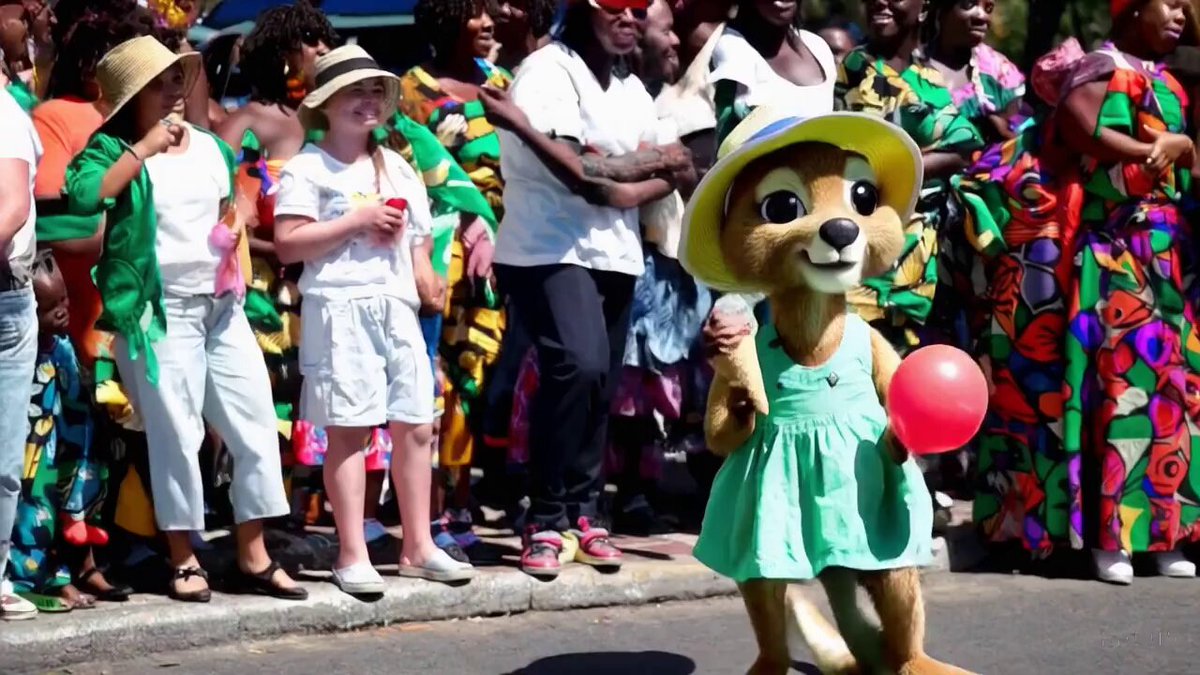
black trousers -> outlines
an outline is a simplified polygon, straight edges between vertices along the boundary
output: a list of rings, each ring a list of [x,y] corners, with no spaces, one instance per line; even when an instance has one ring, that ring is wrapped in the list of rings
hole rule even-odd
[[[527,523],[540,529],[563,530],[573,526],[580,517],[595,518],[603,486],[603,462],[610,403],[623,358],[636,276],[596,271],[573,265],[522,267],[496,265],[497,276],[516,309],[517,318],[537,351],[540,381],[532,406],[530,424],[530,510]]]

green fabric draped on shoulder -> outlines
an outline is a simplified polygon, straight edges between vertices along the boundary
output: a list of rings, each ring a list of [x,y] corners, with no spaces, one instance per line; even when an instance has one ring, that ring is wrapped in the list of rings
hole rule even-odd
[[[163,289],[155,248],[157,221],[153,198],[153,187],[147,170],[143,167],[123,193],[114,198],[101,197],[103,180],[106,173],[131,147],[127,142],[103,132],[97,132],[82,152],[67,167],[65,188],[69,212],[75,215],[94,217],[107,213],[104,251],[92,274],[103,303],[103,311],[97,323],[98,327],[118,334],[128,342],[130,359],[147,358],[147,379],[156,386],[158,370],[152,344],[166,333],[166,319],[162,301]],[[190,130],[207,134],[215,140],[227,166],[232,194],[236,159],[231,148],[211,132],[189,125]]]
[[[915,53],[911,65],[900,73],[861,47],[848,54],[839,69],[839,75],[835,90],[835,106],[843,109],[877,113],[903,128],[924,151],[940,151],[968,153],[983,148],[983,140],[974,124],[954,106],[953,98],[940,73],[927,63],[923,55]]]

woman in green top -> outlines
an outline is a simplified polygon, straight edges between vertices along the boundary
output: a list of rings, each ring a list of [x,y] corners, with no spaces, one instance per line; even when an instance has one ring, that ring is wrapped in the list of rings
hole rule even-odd
[[[205,436],[205,420],[214,426],[235,458],[231,494],[236,522],[241,582],[249,591],[293,600],[308,597],[268,555],[263,536],[263,520],[288,514],[275,435],[268,376],[241,304],[245,284],[237,269],[236,240],[240,229],[230,216],[234,163],[233,151],[216,137],[172,116],[200,67],[198,55],[175,55],[154,37],[142,36],[116,46],[98,63],[97,78],[108,114],[103,125],[68,168],[66,186],[70,210],[83,214],[104,212],[106,218],[105,245],[94,275],[104,308],[97,325],[117,333],[115,349],[119,370],[146,428],[156,521],[166,536],[173,573],[169,591],[172,599],[206,603],[211,595],[191,543],[191,533],[204,528],[204,495],[198,453]]]
[[[949,339],[965,344],[966,339],[957,325],[959,313],[947,288],[939,288],[938,261],[942,236],[961,227],[961,211],[949,180],[966,167],[972,153],[984,147],[982,137],[974,125],[956,109],[945,80],[920,49],[920,37],[924,0],[867,0],[868,43],[847,55],[839,69],[835,106],[844,109],[877,113],[904,129],[923,151],[925,179],[917,212],[909,226],[905,251],[893,271],[869,280],[850,294],[854,309],[887,336],[902,353],[925,342]],[[939,291],[938,316],[934,317],[935,288]],[[922,329],[935,327],[941,335]]]
[[[963,116],[972,121],[989,143],[1013,138],[1017,126],[1022,120],[1022,102],[1025,90],[1025,78],[1018,68],[1005,56],[985,43],[990,30],[996,0],[933,0],[928,8],[926,53],[932,66],[941,73],[955,105]]]

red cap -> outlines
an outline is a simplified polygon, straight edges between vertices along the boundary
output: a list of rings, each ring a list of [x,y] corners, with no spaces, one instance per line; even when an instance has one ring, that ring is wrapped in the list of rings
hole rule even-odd
[[[647,10],[651,4],[650,0],[591,0],[594,4],[611,11],[622,11],[626,9],[639,10]]]
[[[1136,4],[1140,3],[1140,0],[1110,0],[1110,14],[1113,19],[1123,18],[1128,11]]]

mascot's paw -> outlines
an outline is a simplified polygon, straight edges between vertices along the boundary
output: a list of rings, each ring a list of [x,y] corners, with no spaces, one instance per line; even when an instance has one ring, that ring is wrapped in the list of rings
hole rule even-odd
[[[885,433],[883,441],[885,448],[889,455],[897,464],[901,464],[908,460],[910,455],[909,451],[895,435],[890,426]]]
[[[904,664],[897,670],[897,675],[975,675],[969,671],[936,660],[928,656],[921,656]]]

